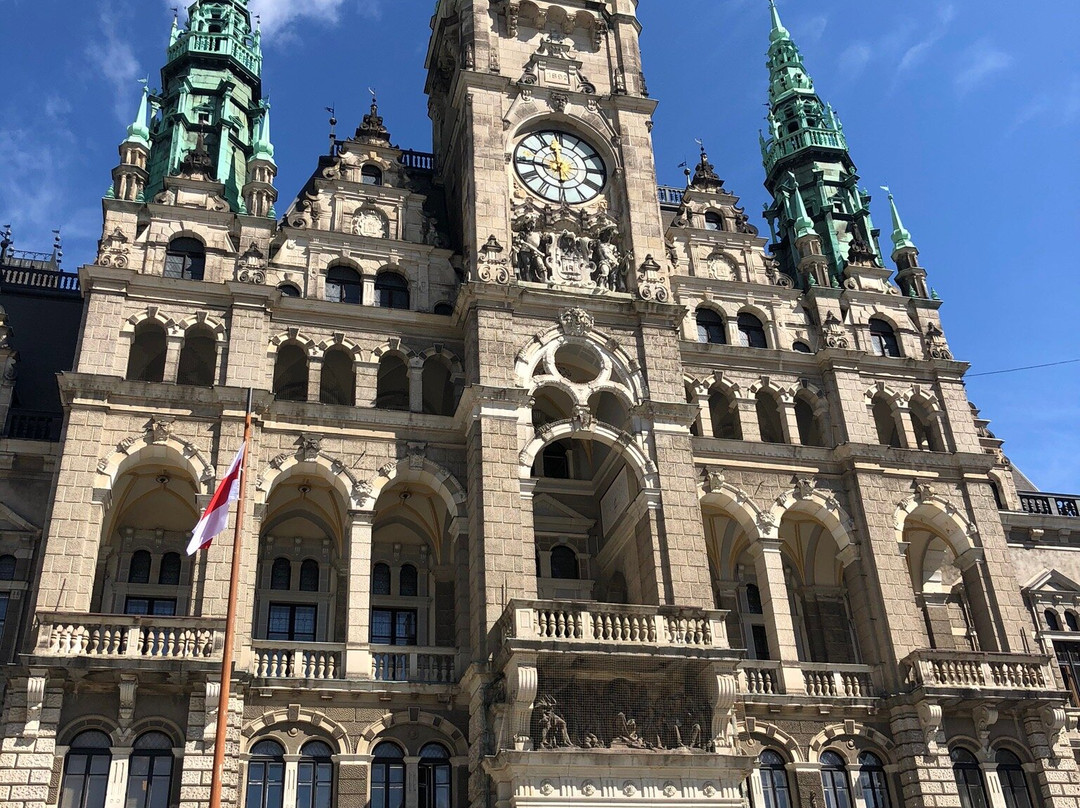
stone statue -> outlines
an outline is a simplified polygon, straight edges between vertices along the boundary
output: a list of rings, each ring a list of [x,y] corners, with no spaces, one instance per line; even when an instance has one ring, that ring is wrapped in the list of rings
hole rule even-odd
[[[537,706],[542,708],[540,723],[541,738],[540,747],[546,749],[551,749],[573,746],[568,734],[566,721],[554,711],[557,701],[552,697],[543,696],[537,702]]]
[[[549,255],[552,243],[552,237],[539,231],[538,226],[539,222],[537,214],[529,212],[518,217],[513,223],[512,262],[521,280],[542,283],[549,282],[551,273],[549,262]]]

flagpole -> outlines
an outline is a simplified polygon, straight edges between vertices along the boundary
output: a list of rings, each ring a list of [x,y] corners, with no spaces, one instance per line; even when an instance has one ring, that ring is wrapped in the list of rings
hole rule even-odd
[[[232,559],[219,695],[209,808],[220,808],[225,759],[225,753],[235,633],[235,625],[241,556],[242,535],[245,507],[245,490],[247,486],[247,475],[252,424],[252,402],[253,392],[250,388],[248,392],[243,441],[244,452],[240,480],[240,490],[235,521]]]

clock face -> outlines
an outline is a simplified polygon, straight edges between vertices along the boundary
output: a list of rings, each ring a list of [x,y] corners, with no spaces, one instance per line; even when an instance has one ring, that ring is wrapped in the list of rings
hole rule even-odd
[[[606,169],[602,159],[595,149],[581,138],[566,132],[547,130],[531,134],[522,140],[515,150],[514,161],[518,176],[532,192],[551,202],[578,204],[592,200],[602,191],[607,179]]]

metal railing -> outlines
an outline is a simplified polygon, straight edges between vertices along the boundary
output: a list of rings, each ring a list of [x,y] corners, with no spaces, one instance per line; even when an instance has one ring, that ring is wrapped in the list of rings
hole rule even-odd
[[[1080,518],[1080,496],[1037,492],[1019,492],[1019,498],[1023,512],[1036,515],[1054,515],[1075,518]]]
[[[782,135],[779,139],[769,141],[765,146],[766,164],[766,171],[770,173],[778,161],[802,149],[813,146],[840,149],[847,149],[846,140],[842,132],[835,130],[819,128],[801,128],[795,133]]]

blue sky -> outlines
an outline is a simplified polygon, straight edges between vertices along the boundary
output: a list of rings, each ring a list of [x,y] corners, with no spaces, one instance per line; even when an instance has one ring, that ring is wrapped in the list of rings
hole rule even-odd
[[[875,191],[875,223],[888,226],[881,185],[891,185],[937,291],[945,301],[943,322],[955,355],[974,364],[973,373],[1079,358],[1076,240],[1080,233],[1080,67],[1074,58],[1080,6],[1075,0],[905,0],[901,2],[782,0],[783,19],[802,48],[819,90],[841,115],[865,186]],[[157,86],[174,0],[0,0],[0,224],[11,223],[20,249],[48,249],[53,227],[63,227],[68,269],[91,259],[100,230],[100,198],[108,186],[118,143],[137,106],[138,78],[147,74]],[[313,169],[328,140],[325,106],[335,102],[343,132],[355,128],[374,87],[396,143],[421,150],[431,147],[422,70],[433,0],[251,0],[265,21],[265,88],[272,98],[281,196],[290,200]],[[695,158],[695,138],[704,138],[714,164],[757,221],[765,196],[757,139],[766,100],[767,3],[761,0],[640,0],[649,91],[661,102],[654,132],[661,183],[682,184],[678,163]],[[1080,493],[1080,369],[1080,365],[968,379],[969,394],[1001,438],[1010,457],[1045,490]]]

